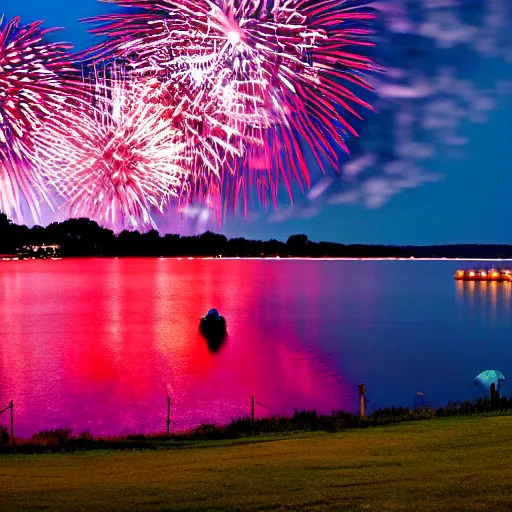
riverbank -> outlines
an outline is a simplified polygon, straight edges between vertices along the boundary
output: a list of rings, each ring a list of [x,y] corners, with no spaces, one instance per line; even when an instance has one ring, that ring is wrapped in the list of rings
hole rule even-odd
[[[81,510],[109,512],[113,511],[202,510],[293,510],[297,511],[358,510],[383,511],[480,510],[509,511],[512,507],[512,417],[457,417],[397,424],[379,428],[346,431],[338,434],[311,433],[288,439],[276,437],[274,441],[255,444],[206,443],[183,450],[120,452],[103,452],[33,456],[0,456],[2,483],[0,487],[0,509],[14,512],[43,510],[59,512],[69,510],[79,503]]]
[[[306,433],[329,433],[402,423],[431,420],[455,416],[457,417],[512,416],[512,398],[497,397],[491,400],[480,398],[472,402],[450,402],[445,406],[437,409],[423,407],[413,410],[406,407],[397,407],[378,409],[371,414],[361,417],[341,411],[334,411],[329,415],[318,414],[316,410],[296,410],[292,417],[277,416],[254,419],[247,417],[232,420],[228,425],[203,424],[191,430],[164,434],[135,434],[113,437],[95,437],[87,432],[77,434],[66,428],[46,430],[35,433],[31,439],[15,438],[13,443],[10,429],[0,425],[0,454],[39,454],[109,450],[157,450],[189,447],[210,441],[232,444],[262,442],[274,439],[278,436],[294,436]]]

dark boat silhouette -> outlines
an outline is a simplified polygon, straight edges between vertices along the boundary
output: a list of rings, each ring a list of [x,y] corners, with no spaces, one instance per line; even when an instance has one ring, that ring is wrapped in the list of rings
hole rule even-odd
[[[200,333],[206,340],[211,351],[217,351],[220,347],[226,336],[226,321],[224,317],[222,317],[216,309],[212,309],[200,320]]]

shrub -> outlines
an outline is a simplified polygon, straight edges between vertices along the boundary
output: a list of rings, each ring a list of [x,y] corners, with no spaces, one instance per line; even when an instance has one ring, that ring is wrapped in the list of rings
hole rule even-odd
[[[0,425],[0,444],[8,444],[9,442],[9,433],[6,427]]]
[[[292,419],[295,427],[299,430],[307,430],[316,431],[318,428],[318,418],[316,410],[303,410],[301,411],[295,410],[294,415]]]
[[[33,441],[38,444],[52,446],[64,446],[69,443],[70,438],[72,430],[63,428],[61,429],[52,429],[39,432],[33,435],[32,440]]]
[[[221,427],[218,427],[212,424],[203,424],[191,431],[188,437],[191,440],[219,440],[227,438],[226,429]]]

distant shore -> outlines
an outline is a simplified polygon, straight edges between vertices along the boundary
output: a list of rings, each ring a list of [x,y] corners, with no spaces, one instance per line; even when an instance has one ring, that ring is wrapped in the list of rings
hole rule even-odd
[[[46,227],[36,226],[30,228],[12,223],[4,214],[0,214],[0,260],[4,258],[93,257],[139,257],[198,258],[299,259],[352,260],[423,260],[512,261],[512,245],[494,244],[461,244],[424,246],[394,245],[348,244],[328,242],[313,242],[304,234],[291,235],[285,242],[273,239],[265,241],[240,238],[229,239],[224,235],[208,232],[195,236],[182,236],[174,234],[161,235],[155,230],[143,233],[125,230],[117,234],[88,219],[71,219],[61,223],[53,223]]]
[[[53,258],[21,258],[17,257],[9,258],[0,258],[0,263],[5,262],[36,261],[60,261],[68,259],[88,258],[97,259],[148,259],[171,260],[181,261],[186,260],[190,261],[194,260],[207,261],[215,260],[234,261],[244,260],[253,261],[344,261],[353,262],[357,261],[366,262],[391,262],[395,261],[406,262],[423,262],[427,261],[434,262],[476,262],[489,263],[512,262],[512,258],[468,258],[462,257],[458,258],[417,258],[413,257],[405,258],[381,257],[364,257],[360,258],[350,257],[247,257],[238,257],[228,256],[226,257],[200,256],[102,256],[72,256]]]

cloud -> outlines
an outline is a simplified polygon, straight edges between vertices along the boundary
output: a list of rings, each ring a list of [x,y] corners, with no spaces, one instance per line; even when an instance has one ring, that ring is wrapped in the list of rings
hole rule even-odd
[[[370,153],[354,158],[348,161],[343,168],[343,172],[345,177],[351,178],[356,176],[365,170],[375,165],[377,157],[373,154]]]
[[[280,222],[303,215],[311,216],[324,205],[358,205],[373,209],[380,208],[399,194],[444,179],[436,170],[441,162],[465,158],[465,149],[470,142],[465,132],[469,123],[486,123],[489,112],[498,108],[512,93],[511,67],[507,65],[512,50],[512,0],[391,0],[372,4],[378,10],[382,26],[378,36],[379,64],[384,67],[384,73],[370,79],[377,92],[373,102],[378,113],[359,125],[360,138],[347,141],[352,155],[340,164],[340,179],[321,178],[307,195],[304,204],[279,211],[271,220]],[[489,56],[501,60],[501,65],[490,68],[487,76],[477,75],[473,70],[484,66]]]

